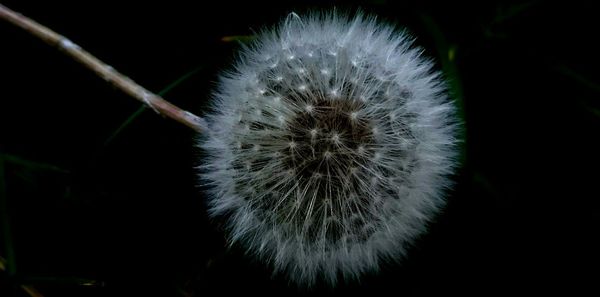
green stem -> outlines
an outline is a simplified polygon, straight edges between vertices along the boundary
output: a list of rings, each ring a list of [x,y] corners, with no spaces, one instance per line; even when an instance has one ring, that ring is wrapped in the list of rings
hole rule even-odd
[[[161,96],[163,96],[170,92],[171,90],[183,82],[188,79],[202,69],[202,67],[201,66],[196,68],[185,74],[164,88],[159,92],[157,93]]]
[[[127,127],[136,119],[147,109],[147,105],[142,105],[121,124],[106,140],[104,143],[104,146],[108,146],[117,136],[121,134],[123,130]],[[202,69],[202,67],[198,67],[187,73],[168,85],[159,92],[158,93],[159,96],[163,96],[169,92],[174,88],[183,82],[188,79]]]

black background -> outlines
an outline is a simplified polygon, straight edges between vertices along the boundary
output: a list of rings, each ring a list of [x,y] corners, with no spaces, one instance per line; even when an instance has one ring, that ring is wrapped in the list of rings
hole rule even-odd
[[[597,289],[600,207],[598,188],[600,108],[600,88],[597,8],[586,2],[571,1],[559,3],[539,1],[474,3],[381,0],[362,2],[313,1],[282,3],[258,3],[150,1],[125,4],[121,1],[1,1],[5,5],[28,16],[66,36],[150,90],[157,92],[189,71],[200,69],[164,96],[169,101],[202,116],[207,111],[206,104],[220,74],[234,60],[238,43],[222,41],[223,36],[251,35],[265,25],[271,25],[291,11],[332,8],[353,11],[358,8],[410,29],[427,55],[437,59],[449,49],[440,48],[421,16],[429,16],[438,26],[446,43],[457,50],[454,61],[463,90],[467,137],[465,166],[455,175],[456,188],[448,194],[448,206],[400,265],[387,263],[378,274],[366,275],[360,283],[342,284],[335,289],[318,286],[311,290],[293,288],[281,277],[272,278],[269,269],[245,256],[237,246],[227,249],[221,222],[207,218],[203,189],[198,187],[194,166],[201,162],[201,153],[195,146],[194,132],[147,109],[106,146],[105,141],[140,105],[55,49],[7,23],[0,21],[0,154],[4,155],[5,208],[0,214],[8,217],[10,232],[2,232],[0,255],[6,258],[13,250],[15,266],[0,274],[0,296],[27,296],[20,285],[32,285],[45,296],[141,296],[148,293],[164,296],[195,296],[218,293],[352,293],[375,294],[390,292],[398,296],[528,294],[563,290],[570,295]]]

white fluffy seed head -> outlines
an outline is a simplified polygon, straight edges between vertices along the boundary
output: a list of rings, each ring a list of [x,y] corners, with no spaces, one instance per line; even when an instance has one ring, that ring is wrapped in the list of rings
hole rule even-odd
[[[277,29],[264,32],[251,47],[245,49],[233,72],[224,75],[214,101],[214,111],[209,117],[210,131],[201,140],[200,146],[208,153],[201,167],[201,180],[210,187],[210,214],[225,216],[231,241],[241,243],[249,253],[271,264],[277,272],[284,271],[290,280],[300,285],[309,286],[320,280],[333,285],[340,279],[355,279],[364,273],[377,270],[382,259],[399,259],[444,203],[442,190],[449,186],[456,153],[454,113],[438,73],[432,70],[430,62],[420,57],[421,50],[411,45],[412,38],[370,18],[358,16],[352,18],[333,15],[310,15],[302,17],[291,13]]]

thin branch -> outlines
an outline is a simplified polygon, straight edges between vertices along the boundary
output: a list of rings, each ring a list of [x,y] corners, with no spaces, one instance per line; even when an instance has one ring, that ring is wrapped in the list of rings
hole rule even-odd
[[[168,117],[181,123],[193,129],[198,132],[201,132],[207,128],[206,123],[203,119],[166,101],[161,97],[149,91],[126,76],[120,73],[110,66],[95,57],[67,38],[38,23],[27,17],[15,12],[0,4],[0,19],[4,19],[16,26],[21,28],[52,46],[56,47],[80,63],[94,72],[99,76],[122,91],[145,104],[161,115]]]

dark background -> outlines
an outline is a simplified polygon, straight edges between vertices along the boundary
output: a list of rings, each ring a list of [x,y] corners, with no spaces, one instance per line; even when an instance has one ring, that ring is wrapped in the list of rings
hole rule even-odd
[[[598,9],[587,2],[570,1],[558,3],[539,1],[472,3],[382,0],[361,2],[311,1],[274,4],[249,1],[245,4],[216,1],[205,4],[173,1],[124,4],[120,1],[1,1],[5,5],[59,32],[152,91],[158,92],[187,73],[194,72],[164,95],[166,99],[201,116],[219,75],[233,61],[239,43],[223,41],[224,36],[247,36],[267,25],[272,25],[289,12],[334,7],[354,11],[357,7],[410,29],[427,55],[435,58],[463,99],[467,134],[465,163],[454,178],[458,186],[448,194],[448,206],[401,264],[386,263],[380,273],[365,276],[360,283],[343,284],[334,290],[319,286],[312,290],[296,289],[280,277],[272,278],[268,268],[243,255],[238,247],[227,248],[221,222],[207,219],[204,191],[198,187],[194,166],[201,162],[201,153],[195,146],[195,135],[189,128],[145,110],[108,142],[119,126],[142,105],[121,93],[63,54],[8,23],[0,21],[0,220],[3,227],[0,248],[7,269],[0,272],[0,296],[28,296],[21,286],[30,284],[44,296],[195,296],[228,293],[348,293],[377,294],[389,292],[399,296],[529,294],[563,291],[570,295],[597,293],[600,212],[599,175],[600,87],[598,33]],[[448,60],[448,51],[456,53]]]

